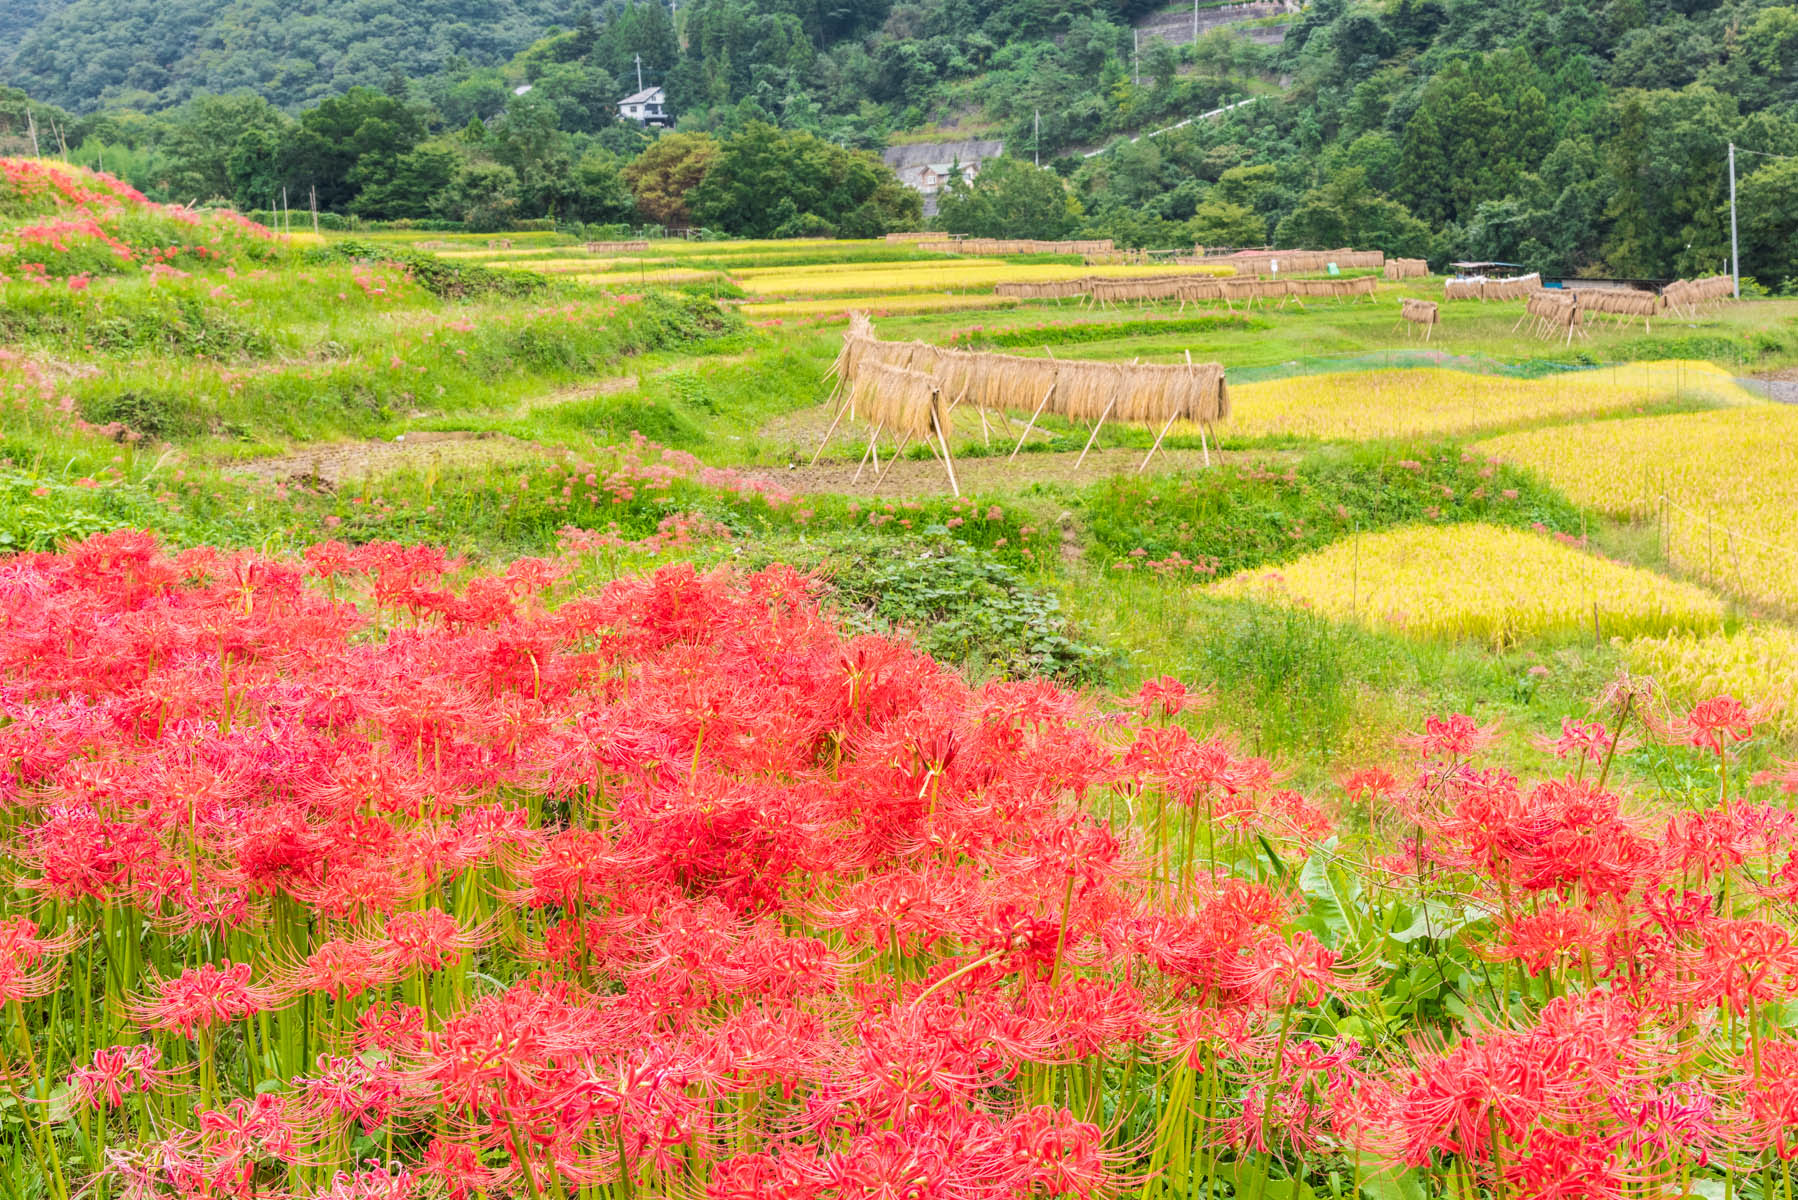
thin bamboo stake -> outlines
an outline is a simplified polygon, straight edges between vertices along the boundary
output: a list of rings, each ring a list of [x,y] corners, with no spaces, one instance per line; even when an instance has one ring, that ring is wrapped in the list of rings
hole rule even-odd
[[[1008,458],[1008,462],[1014,460],[1034,425],[1034,421],[1038,418],[1056,389],[1056,383],[1051,384],[1026,426],[1013,452]]]
[[[1167,433],[1178,416],[1177,412],[1170,416],[1151,448],[1150,452],[1139,466],[1136,473],[1140,474],[1145,469],[1156,453]]]
[[[1211,464],[1209,456],[1208,445],[1205,429],[1206,422],[1201,419],[1199,425],[1204,466],[1209,468]],[[1190,376],[1193,366],[1191,351],[1187,349],[1184,353]]]
[[[959,485],[954,471],[952,455],[946,438],[933,410],[931,419],[932,425],[942,446],[943,460],[951,485],[953,494],[958,498],[960,497]]]
[[[1093,445],[1104,422],[1115,404],[1115,395],[1093,426],[1092,432],[1076,463],[1076,471],[1083,463],[1085,458]]]
[[[846,398],[844,403],[840,406],[819,447],[809,465],[815,466],[834,434],[842,418],[848,410],[849,404]]]
[[[886,466],[880,471],[871,487],[870,496],[877,494],[884,480],[898,462],[909,442],[909,432],[890,457]]]
[[[856,473],[852,480],[852,486],[859,481],[860,475],[868,460],[869,455],[874,454],[875,458],[876,469],[879,470],[879,463],[875,449],[878,436],[884,424],[877,426],[871,435],[868,447],[863,456]]]

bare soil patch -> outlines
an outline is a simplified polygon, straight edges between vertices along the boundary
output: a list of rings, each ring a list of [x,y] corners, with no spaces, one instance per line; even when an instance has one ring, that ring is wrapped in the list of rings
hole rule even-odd
[[[334,486],[402,469],[456,466],[527,458],[545,452],[534,444],[491,432],[419,432],[406,433],[395,439],[347,443],[324,443],[283,455],[249,461],[226,468],[228,473],[274,482],[297,479]]]

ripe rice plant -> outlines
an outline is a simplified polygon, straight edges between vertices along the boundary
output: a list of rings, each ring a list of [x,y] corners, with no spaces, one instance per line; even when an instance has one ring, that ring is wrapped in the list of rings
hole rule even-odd
[[[1670,696],[1688,703],[1723,692],[1743,698],[1766,712],[1769,727],[1788,736],[1798,731],[1798,633],[1785,626],[1762,624],[1732,632],[1703,634],[1677,633],[1657,638],[1636,638],[1627,645],[1630,670],[1652,677]]]
[[[820,264],[802,267],[747,268],[731,274],[751,296],[801,296],[828,293],[890,294],[953,289],[990,289],[999,282],[1070,280],[1093,274],[1084,264],[1014,263],[996,260],[930,260],[914,262],[861,265]],[[1175,272],[1202,278],[1212,273],[1203,268],[1175,268],[1152,266],[1106,268],[1106,275],[1129,276],[1160,276]]]
[[[595,587],[583,570],[595,536],[571,530],[568,553],[469,577],[430,546],[316,544],[297,560],[203,549],[167,554],[144,533],[115,533],[0,564],[8,812],[0,845],[13,886],[0,896],[0,986],[7,1109],[0,1187],[17,1200],[437,1200],[1188,1198],[1344,1196],[1617,1198],[1783,1191],[1797,1062],[1798,953],[1791,932],[1798,817],[1756,800],[1731,760],[1753,717],[1726,697],[1632,725],[1647,697],[1616,691],[1605,723],[1568,721],[1554,746],[1565,776],[1527,784],[1484,759],[1495,732],[1460,714],[1429,718],[1392,769],[1356,769],[1316,796],[1289,789],[1275,765],[1192,723],[1205,698],[1163,677],[1116,706],[1033,680],[976,687],[894,639],[840,633],[797,572],[666,569]],[[1642,728],[1712,753],[1724,805],[1701,813],[1651,811],[1606,790],[1618,744]]]
[[[1723,403],[1749,403],[1755,398],[1712,364],[1683,362],[1628,365],[1524,379],[1435,368],[1334,373],[1231,384],[1236,406],[1226,430],[1245,436],[1284,436],[1354,440],[1462,434],[1557,418],[1588,417],[1618,412],[1678,396],[1699,397]]]
[[[1017,299],[986,293],[925,292],[877,295],[859,295],[840,298],[778,301],[744,304],[739,311],[753,319],[785,318],[842,314],[859,311],[875,316],[1012,308],[1020,304]]]
[[[1221,594],[1253,596],[1314,611],[1330,617],[1388,626],[1417,637],[1469,637],[1504,646],[1530,636],[1593,632],[1603,636],[1714,628],[1725,611],[1721,602],[1700,588],[1590,555],[1561,537],[1486,524],[1416,525],[1341,540],[1318,552],[1274,568],[1242,572],[1212,586]]]
[[[1537,472],[1576,501],[1619,517],[1656,522],[1668,560],[1696,577],[1743,597],[1788,608],[1798,607],[1798,411],[1780,405],[1760,404],[1720,411],[1578,425],[1502,436],[1478,444],[1478,451]]]

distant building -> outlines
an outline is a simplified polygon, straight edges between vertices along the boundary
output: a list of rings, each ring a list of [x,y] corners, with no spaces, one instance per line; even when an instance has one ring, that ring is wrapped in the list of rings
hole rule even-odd
[[[619,112],[621,119],[635,121],[648,126],[665,126],[671,123],[667,113],[665,91],[661,86],[651,86],[643,89],[619,101]]]
[[[996,140],[971,140],[960,142],[890,146],[883,154],[884,161],[895,171],[901,183],[919,192],[923,196],[925,216],[936,215],[938,197],[957,171],[965,181],[971,181],[977,176],[984,162],[1003,154],[1003,142]]]

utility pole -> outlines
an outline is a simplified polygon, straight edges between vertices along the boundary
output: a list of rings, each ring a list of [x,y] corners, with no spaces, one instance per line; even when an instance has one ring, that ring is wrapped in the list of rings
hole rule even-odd
[[[1728,147],[1728,162],[1730,205],[1731,243],[1731,260],[1734,298],[1740,300],[1740,271],[1736,198],[1735,147],[1732,141]]]
[[[1035,110],[1034,119],[1033,150],[1034,165],[1040,169],[1040,108]]]
[[[643,89],[642,66],[640,53],[635,55],[635,59],[638,87],[640,93]]]
[[[1192,30],[1192,40],[1196,48],[1196,44],[1199,39],[1199,0],[1194,0]]]
[[[33,146],[33,157],[41,157],[41,150],[40,150],[34,114],[28,109],[27,111],[28,121],[28,126]]]
[[[313,230],[316,237],[320,233],[319,215],[315,185],[310,185],[310,203],[312,216]]]
[[[1140,88],[1140,29],[1133,29],[1133,67],[1134,85]]]

